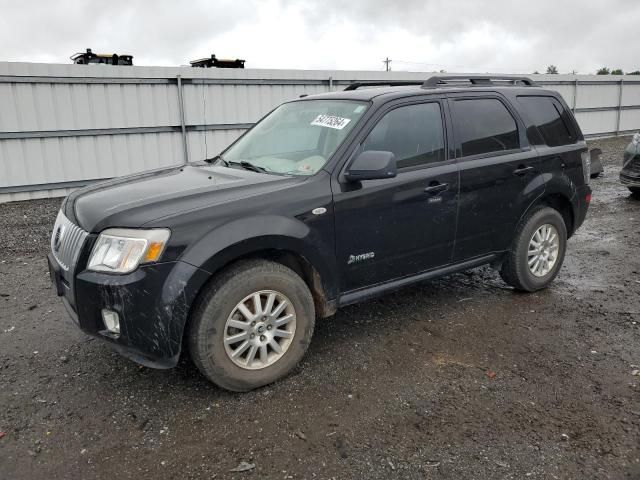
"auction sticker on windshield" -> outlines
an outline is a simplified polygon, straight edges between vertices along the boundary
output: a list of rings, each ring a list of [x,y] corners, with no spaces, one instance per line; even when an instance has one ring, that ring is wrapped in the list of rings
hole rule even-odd
[[[311,125],[321,126],[340,130],[344,128],[351,120],[346,118],[331,115],[323,114],[319,114],[311,123]]]

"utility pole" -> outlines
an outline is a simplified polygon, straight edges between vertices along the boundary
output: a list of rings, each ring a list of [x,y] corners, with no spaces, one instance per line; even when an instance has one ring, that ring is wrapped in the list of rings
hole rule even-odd
[[[386,71],[390,71],[390,63],[393,61],[387,57],[385,58],[387,59],[383,60],[383,64],[384,62],[386,66]]]

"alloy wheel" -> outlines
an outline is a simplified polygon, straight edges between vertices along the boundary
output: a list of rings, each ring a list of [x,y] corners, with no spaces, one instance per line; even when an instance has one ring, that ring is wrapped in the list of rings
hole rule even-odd
[[[260,290],[247,296],[234,307],[225,324],[224,339],[225,351],[233,363],[244,369],[257,370],[267,367],[275,363],[286,353],[294,337],[296,326],[296,313],[292,302],[282,293],[271,290]]]
[[[557,228],[550,224],[544,224],[537,229],[533,235],[529,243],[527,255],[527,260],[529,269],[532,274],[537,277],[542,277],[548,274],[554,267],[557,261],[560,244]]]

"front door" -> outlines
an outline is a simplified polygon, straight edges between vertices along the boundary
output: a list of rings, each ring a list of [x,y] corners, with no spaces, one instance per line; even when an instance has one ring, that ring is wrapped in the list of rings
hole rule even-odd
[[[452,256],[455,233],[458,195],[458,171],[454,160],[448,158],[443,106],[440,101],[397,105],[385,112],[362,141],[354,155],[366,150],[392,151],[395,155],[399,171],[395,178],[338,184],[334,189],[337,258],[342,280],[341,292],[351,291],[449,264]]]

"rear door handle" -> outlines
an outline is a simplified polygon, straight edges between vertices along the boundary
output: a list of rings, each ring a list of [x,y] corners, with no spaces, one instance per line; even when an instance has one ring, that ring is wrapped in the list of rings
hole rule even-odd
[[[438,193],[442,192],[448,189],[448,184],[446,183],[437,183],[439,184],[432,185],[424,189],[424,192],[428,194],[434,195]]]
[[[515,173],[513,174],[520,176],[521,176],[533,171],[534,169],[534,167],[530,166],[524,167],[526,166],[520,166],[512,172]]]

